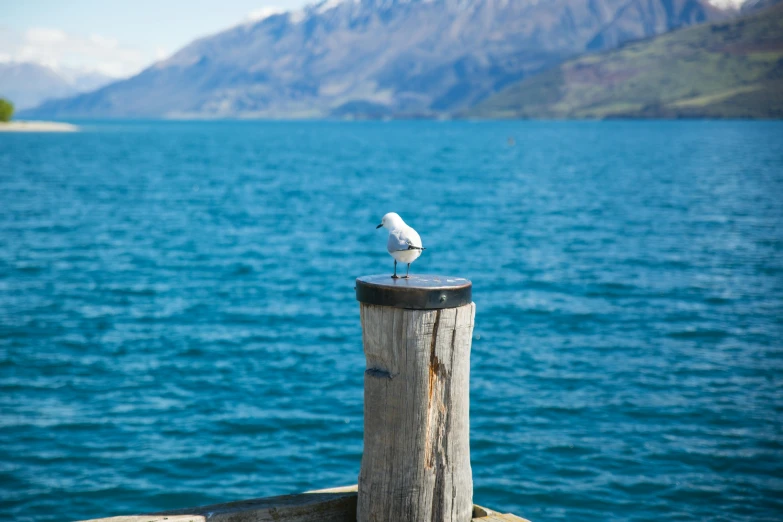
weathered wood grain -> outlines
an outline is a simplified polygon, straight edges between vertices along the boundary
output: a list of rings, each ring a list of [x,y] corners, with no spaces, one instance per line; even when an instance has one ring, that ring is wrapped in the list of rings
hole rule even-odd
[[[121,516],[97,519],[81,522],[264,522],[269,520],[291,522],[312,522],[319,520],[338,522],[355,522],[357,505],[357,485],[345,487],[314,491],[300,494],[250,500],[141,515]],[[473,507],[473,522],[528,522],[527,520],[508,514],[504,515],[477,505]]]
[[[469,522],[472,517],[472,477],[469,448],[469,383],[470,353],[476,304],[440,310],[409,310],[361,303],[364,352],[366,357],[364,420],[364,450],[359,481],[357,522]]]
[[[315,491],[301,494],[272,497],[167,511],[143,515],[121,516],[91,520],[86,522],[258,522],[342,522],[356,521],[356,510],[357,486],[346,487]]]
[[[477,522],[531,522],[527,520],[512,514],[493,514],[486,517],[478,518],[472,519]]]

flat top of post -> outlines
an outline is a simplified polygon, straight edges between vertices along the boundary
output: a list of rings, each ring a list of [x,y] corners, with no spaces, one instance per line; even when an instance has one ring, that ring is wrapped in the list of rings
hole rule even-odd
[[[393,279],[389,274],[358,277],[356,281],[356,297],[358,301],[369,304],[419,310],[453,308],[472,303],[472,283],[468,279],[457,277],[433,275],[412,275],[408,278]]]

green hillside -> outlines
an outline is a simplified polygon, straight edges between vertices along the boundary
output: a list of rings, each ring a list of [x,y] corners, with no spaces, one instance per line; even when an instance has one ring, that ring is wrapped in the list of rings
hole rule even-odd
[[[583,56],[566,62],[555,68],[514,85],[494,95],[461,116],[479,118],[702,118],[783,118],[783,3],[760,12],[725,23],[703,25],[680,30],[647,40],[634,42],[614,51]]]

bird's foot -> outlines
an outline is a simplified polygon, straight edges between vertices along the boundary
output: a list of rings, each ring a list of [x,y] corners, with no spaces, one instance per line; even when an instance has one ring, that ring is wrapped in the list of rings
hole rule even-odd
[[[409,278],[409,275],[405,275],[407,276],[403,276],[400,278],[407,279]]]
[[[400,277],[396,275],[392,275],[391,278],[394,279],[399,279]]]

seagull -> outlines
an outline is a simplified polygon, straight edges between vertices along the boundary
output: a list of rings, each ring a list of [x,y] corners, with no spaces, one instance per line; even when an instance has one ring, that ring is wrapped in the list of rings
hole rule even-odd
[[[396,273],[397,262],[407,263],[407,269],[406,274],[403,278],[408,278],[411,263],[417,259],[425,249],[422,244],[419,234],[414,229],[407,225],[397,213],[391,212],[383,216],[381,224],[377,225],[376,229],[383,227],[389,230],[389,234],[387,244],[387,249],[389,253],[394,259],[394,273],[391,277],[395,279],[399,278]]]

